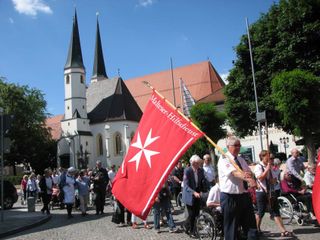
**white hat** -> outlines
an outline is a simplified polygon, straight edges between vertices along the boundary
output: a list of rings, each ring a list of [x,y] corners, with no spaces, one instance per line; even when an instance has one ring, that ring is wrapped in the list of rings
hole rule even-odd
[[[68,173],[73,173],[77,170],[73,167],[69,167],[71,168],[68,168],[67,172],[68,170]]]

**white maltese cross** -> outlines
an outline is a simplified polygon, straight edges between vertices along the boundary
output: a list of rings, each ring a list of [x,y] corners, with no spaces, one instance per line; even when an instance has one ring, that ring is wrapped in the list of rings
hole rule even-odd
[[[138,131],[137,141],[130,145],[133,147],[141,149],[140,150],[133,158],[128,161],[129,162],[136,162],[136,171],[138,171],[139,165],[142,155],[143,153],[149,166],[151,169],[151,156],[161,153],[159,152],[158,152],[146,149],[150,144],[157,140],[160,136],[155,137],[151,137],[152,131],[152,129],[151,128],[146,139],[143,145],[142,144],[140,136],[140,134]]]

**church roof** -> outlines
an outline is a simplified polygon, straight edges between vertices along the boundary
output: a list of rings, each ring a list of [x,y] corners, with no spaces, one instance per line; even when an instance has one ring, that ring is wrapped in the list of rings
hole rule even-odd
[[[212,65],[210,61],[202,62],[173,69],[174,87],[175,91],[176,107],[181,106],[181,96],[179,82],[180,77],[183,80],[196,102],[201,99],[211,95],[219,95],[212,98],[218,97],[220,101],[225,99],[222,89],[225,85],[223,81]],[[151,90],[143,85],[142,82],[145,81],[149,82],[153,87],[172,103],[174,103],[172,80],[172,74],[171,70],[164,71],[144,76],[126,80],[125,83],[133,96],[142,110],[145,108],[151,94]]]
[[[75,13],[73,21],[73,26],[70,43],[69,48],[69,50],[67,60],[64,69],[69,69],[67,68],[75,67],[84,68],[83,62],[82,55],[80,40],[79,32],[78,28],[77,15],[76,10]]]
[[[94,60],[93,68],[92,79],[96,79],[101,77],[104,78],[108,78],[106,73],[104,59],[102,47],[100,34],[98,18],[97,20],[96,39],[95,47]]]
[[[106,79],[95,82],[91,82],[87,90],[87,104],[88,118],[90,119],[90,123],[96,123],[105,121],[126,120],[134,121],[139,122],[142,115],[142,112],[138,105],[130,93],[123,81],[120,77],[116,77],[111,79]]]

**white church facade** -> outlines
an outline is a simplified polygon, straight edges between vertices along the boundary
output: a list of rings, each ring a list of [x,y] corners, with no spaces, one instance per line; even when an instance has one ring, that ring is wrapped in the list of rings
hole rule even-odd
[[[86,72],[83,64],[79,32],[77,18],[77,14],[75,13],[68,55],[64,69],[65,109],[64,117],[61,121],[61,135],[58,141],[58,165],[64,167],[73,166],[77,168],[81,168],[94,167],[97,160],[101,161],[104,167],[108,167],[114,164],[118,166],[120,165],[132,139],[139,122],[142,115],[141,110],[123,81],[120,77],[108,78],[106,73],[103,53],[102,49],[98,18],[97,25],[93,72],[88,86],[86,83]]]

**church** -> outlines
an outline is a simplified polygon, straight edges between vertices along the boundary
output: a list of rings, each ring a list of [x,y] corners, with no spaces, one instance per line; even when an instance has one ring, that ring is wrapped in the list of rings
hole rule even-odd
[[[106,73],[98,20],[97,19],[95,48],[93,70],[89,85],[86,84],[86,71],[83,62],[77,17],[77,13],[75,12],[69,49],[66,63],[64,67],[64,89],[65,93],[64,102],[65,103],[64,114],[60,120],[60,132],[58,142],[58,165],[66,168],[72,166],[81,169],[81,168],[94,167],[97,160],[101,161],[104,167],[109,167],[114,164],[118,166],[120,165],[132,139],[139,122],[142,115],[142,111],[131,94],[121,77],[109,78]]]

